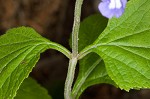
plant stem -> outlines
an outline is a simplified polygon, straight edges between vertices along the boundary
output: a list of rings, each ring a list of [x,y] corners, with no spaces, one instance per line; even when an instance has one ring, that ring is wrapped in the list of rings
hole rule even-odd
[[[74,17],[74,21],[72,35],[72,51],[74,57],[75,55],[75,58],[78,54],[78,35],[79,31],[80,23],[81,9],[83,1],[84,0],[76,0],[75,9]]]
[[[69,65],[66,81],[65,84],[65,88],[64,92],[65,90],[64,95],[65,99],[72,99],[71,93],[71,89],[72,85],[74,79],[75,69],[77,62],[77,58],[72,58],[71,60],[70,58]]]
[[[76,0],[75,8],[74,17],[74,21],[72,33],[72,57],[70,58],[68,70],[67,76],[65,84],[64,95],[65,99],[73,99],[71,95],[72,88],[71,88],[73,83],[75,71],[76,63],[77,65],[78,53],[78,36],[80,24],[81,9],[83,1],[84,0]]]
[[[79,91],[81,87],[85,82],[87,78],[88,78],[91,73],[102,60],[100,57],[99,59],[98,59],[93,63],[89,69],[87,69],[87,70],[83,76],[79,81],[77,85],[74,87],[76,89],[73,89],[72,93],[72,97],[76,98]]]

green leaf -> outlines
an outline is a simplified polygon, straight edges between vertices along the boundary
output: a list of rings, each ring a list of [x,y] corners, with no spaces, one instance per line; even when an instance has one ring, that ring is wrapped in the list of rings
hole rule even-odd
[[[150,88],[150,72],[149,74],[150,68],[150,4],[150,0],[130,0],[128,3],[127,7],[123,16],[119,19],[115,18],[109,21],[107,28],[104,31],[95,42],[92,46],[89,47],[89,49],[98,54],[102,57],[104,61],[109,75],[121,89],[124,89],[128,91],[128,90],[136,88]]]
[[[79,51],[80,51],[88,45],[92,44],[98,37],[100,34],[105,28],[107,24],[107,22],[108,20],[100,15],[101,14],[96,14],[94,15],[90,15],[92,16],[88,17],[84,20],[82,21],[84,22],[81,22],[79,33],[79,39],[78,43],[79,41],[79,45],[78,48],[79,46]]]
[[[17,92],[17,94],[15,98],[13,99],[52,99],[48,94],[47,90],[40,86],[36,81],[31,78],[28,78],[24,80],[19,89]]]
[[[106,71],[105,66],[103,61],[97,54],[91,53],[88,55],[80,61],[80,68],[77,80],[76,80],[72,93],[73,96],[79,98],[79,97],[86,88],[92,85],[103,83],[107,83],[110,84],[115,85],[115,84],[108,75]]]
[[[79,64],[79,72],[78,77],[73,88],[73,89],[72,93],[73,97],[79,98],[79,97],[86,88],[92,85],[96,84],[105,83],[109,83],[115,85],[115,84],[110,78],[107,73],[102,59],[97,55],[93,53],[91,53],[82,59]],[[87,18],[81,23],[79,35],[79,50],[83,49],[86,46],[94,42],[95,40],[104,29],[106,27],[107,23],[107,19],[98,14],[99,15],[93,15]]]
[[[21,28],[17,28],[11,29],[5,34],[0,37],[0,99],[13,99],[13,98],[16,94],[16,92],[19,88],[20,85],[23,81],[29,74],[37,62],[40,56],[40,53],[50,48],[58,50],[69,56],[69,51],[68,51],[64,48],[63,47],[44,38],[39,35],[36,31],[31,28],[25,27],[19,27]]]

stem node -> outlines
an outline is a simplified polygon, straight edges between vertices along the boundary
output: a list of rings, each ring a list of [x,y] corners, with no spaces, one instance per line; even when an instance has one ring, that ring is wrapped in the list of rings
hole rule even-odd
[[[84,0],[76,0],[75,8],[74,17],[74,21],[72,33],[72,55],[69,61],[69,64],[67,76],[65,84],[64,95],[65,99],[73,99],[73,97],[71,95],[72,88],[71,88],[73,83],[75,71],[76,63],[77,65],[78,55],[78,36],[80,24],[81,9],[83,1]]]

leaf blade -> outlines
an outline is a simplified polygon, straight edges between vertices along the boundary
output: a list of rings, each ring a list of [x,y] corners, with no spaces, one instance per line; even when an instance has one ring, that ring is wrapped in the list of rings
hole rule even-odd
[[[117,19],[113,19],[109,21],[109,23],[107,27],[104,31],[94,43],[93,46],[96,46],[96,48],[93,47],[92,50],[98,54],[102,57],[106,65],[106,68],[110,77],[114,80],[117,85],[122,89],[128,90],[136,88],[150,88],[150,75],[148,72],[150,69],[150,48],[149,50],[150,42],[150,20],[149,22],[150,16],[150,6],[148,5],[150,2],[149,0],[130,0],[128,4],[126,10],[124,14],[121,18]]]
[[[36,81],[29,77],[30,78],[25,79],[21,85],[18,91],[17,90],[17,94],[15,98],[13,99],[42,99],[40,98],[45,99],[52,99],[48,94],[47,90],[40,86]]]
[[[91,53],[88,55],[80,61],[80,67],[79,72],[78,76],[79,75],[73,88],[72,95],[76,97],[76,98],[80,98],[79,97],[85,89],[89,87],[90,86],[97,84],[104,83],[111,84],[116,86],[116,85],[111,79],[108,75],[106,71],[104,63],[102,59],[97,55],[93,53]],[[92,56],[92,60],[91,58]]]
[[[70,52],[66,49],[58,44],[52,42],[40,36],[36,31],[31,28],[25,27],[18,27],[20,28],[16,28],[8,30],[6,34],[2,35],[0,38],[0,79],[0,98],[3,99],[13,99],[13,98],[16,94],[16,92],[19,88],[20,85],[23,81],[29,74],[37,62],[40,56],[40,53],[50,48],[55,49],[61,51],[67,55],[68,55],[68,57]]]

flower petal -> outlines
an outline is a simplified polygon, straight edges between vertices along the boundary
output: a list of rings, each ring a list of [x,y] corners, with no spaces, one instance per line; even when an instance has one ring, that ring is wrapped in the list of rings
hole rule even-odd
[[[128,0],[121,0],[121,2],[123,6],[123,8],[125,8],[127,1]]]
[[[120,0],[120,2],[119,2],[115,0],[102,0],[102,1],[99,5],[98,7],[100,12],[101,12],[102,15],[108,18],[110,18],[114,17],[114,16],[118,18],[119,17],[123,14],[127,1],[128,0]],[[113,7],[110,8],[110,4],[113,4]]]
[[[118,18],[123,14],[124,10],[123,8],[119,8],[121,9],[116,9],[115,14],[116,17]]]
[[[114,15],[114,11],[110,9],[109,10],[108,4],[109,6],[109,2],[101,2],[98,7],[102,15],[108,18],[112,18]]]

